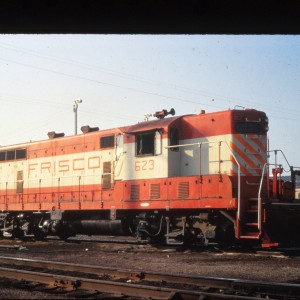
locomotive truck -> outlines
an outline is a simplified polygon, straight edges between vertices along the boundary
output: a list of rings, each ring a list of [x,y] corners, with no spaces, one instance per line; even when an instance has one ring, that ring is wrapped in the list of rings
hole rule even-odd
[[[34,235],[36,239],[42,239],[49,235],[56,235],[63,239],[80,234],[93,235],[133,235],[140,239],[176,245],[187,243],[241,243],[268,246],[283,244],[297,244],[299,240],[300,205],[295,198],[295,185],[299,170],[290,166],[290,180],[284,181],[282,176],[283,168],[277,158],[278,150],[274,150],[276,160],[273,165],[269,160],[268,138],[268,118],[264,112],[251,109],[232,109],[210,113],[202,110],[199,114],[175,116],[175,110],[156,112],[153,116],[158,119],[144,121],[133,125],[105,130],[83,125],[81,134],[66,137],[53,131],[48,133],[48,139],[0,147],[0,223],[1,235],[5,237],[19,237]]]

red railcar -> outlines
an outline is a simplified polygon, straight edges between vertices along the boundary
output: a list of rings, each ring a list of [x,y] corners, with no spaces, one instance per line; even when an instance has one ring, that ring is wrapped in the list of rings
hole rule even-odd
[[[138,237],[158,240],[171,244],[180,244],[186,242],[207,242],[211,240],[222,242],[249,241],[267,244],[280,241],[288,241],[291,237],[291,229],[298,225],[298,206],[295,200],[295,179],[285,184],[280,177],[282,170],[280,165],[274,166],[273,179],[269,177],[269,168],[267,142],[268,118],[264,112],[246,109],[199,114],[167,117],[168,111],[156,112],[157,120],[145,121],[134,125],[105,130],[83,126],[83,134],[65,137],[51,132],[48,140],[19,144],[0,148],[0,211],[2,232],[7,236],[18,236],[33,234],[39,239],[49,235],[57,235],[64,239],[77,234],[104,234],[117,235],[132,234]],[[292,168],[292,179],[299,173]]]

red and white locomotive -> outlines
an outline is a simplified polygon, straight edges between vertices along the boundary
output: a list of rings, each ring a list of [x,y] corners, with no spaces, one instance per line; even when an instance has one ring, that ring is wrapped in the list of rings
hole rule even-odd
[[[291,233],[299,226],[299,215],[295,199],[295,178],[299,172],[291,168],[292,179],[286,183],[281,179],[282,167],[277,164],[273,170],[273,179],[269,175],[268,150],[267,140],[268,118],[264,112],[251,109],[239,110],[228,110],[219,112],[167,117],[175,113],[173,109],[169,112],[163,110],[154,114],[159,119],[107,130],[82,126],[82,134],[66,137],[62,134],[48,133],[49,139],[4,147],[0,147],[0,224],[3,235],[17,237],[32,234],[38,239],[50,235],[56,235],[64,239],[77,234],[100,235],[135,235],[139,238],[161,241],[170,244],[181,244],[185,242],[204,242],[212,241],[225,242],[246,241],[270,245],[274,242],[284,242],[294,238]]]

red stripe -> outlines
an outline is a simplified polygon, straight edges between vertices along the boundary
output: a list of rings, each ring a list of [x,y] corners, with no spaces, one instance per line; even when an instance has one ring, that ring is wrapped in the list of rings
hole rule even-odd
[[[250,160],[248,156],[244,153],[232,142],[231,143],[231,148],[236,152],[238,156],[242,159],[252,168],[256,168],[256,165]],[[244,173],[248,175],[252,175],[250,171],[243,165],[239,161],[241,169]],[[247,171],[244,171],[245,170]]]
[[[244,173],[245,175],[252,176],[252,175],[248,170],[247,168],[240,164],[240,169],[241,173]],[[236,165],[236,166],[238,169],[238,165],[236,161],[235,160],[234,158],[233,160],[233,164]]]
[[[249,144],[244,140],[242,136],[238,135],[233,136],[251,153],[254,153],[256,159],[262,164],[266,163],[265,162],[265,161],[261,154]],[[257,140],[251,139],[251,141],[255,142]],[[258,146],[261,150],[262,148]],[[254,162],[253,162],[254,164],[256,163]]]
[[[253,141],[262,151],[262,153],[266,154],[267,150],[267,145],[262,143],[261,142],[260,140],[256,139],[253,140]]]

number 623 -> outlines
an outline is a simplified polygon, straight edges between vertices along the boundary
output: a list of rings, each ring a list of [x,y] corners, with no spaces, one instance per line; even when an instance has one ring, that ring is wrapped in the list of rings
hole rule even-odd
[[[143,160],[141,161],[136,161],[135,164],[135,171],[141,171],[154,170],[154,160]]]

